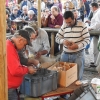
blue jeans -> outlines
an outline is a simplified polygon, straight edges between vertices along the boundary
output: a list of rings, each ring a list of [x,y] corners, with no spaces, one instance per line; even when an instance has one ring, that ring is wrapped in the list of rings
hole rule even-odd
[[[18,100],[18,96],[17,91],[16,89],[8,89],[8,100]]]
[[[82,80],[84,68],[84,50],[80,51],[82,52],[70,53],[71,54],[63,52],[62,51],[61,57],[61,61],[66,62],[77,63],[78,69],[78,79],[81,80]]]

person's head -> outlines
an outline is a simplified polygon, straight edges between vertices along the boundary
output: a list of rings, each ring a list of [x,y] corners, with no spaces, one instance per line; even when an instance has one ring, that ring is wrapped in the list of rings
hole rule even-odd
[[[9,8],[12,8],[13,6],[13,2],[9,2],[8,5]]]
[[[11,27],[14,31],[15,29],[16,31],[17,25],[15,22],[11,21]]]
[[[79,4],[80,9],[83,5],[84,7],[84,2],[81,0]]]
[[[66,2],[69,2],[71,0],[66,0]]]
[[[15,45],[17,50],[19,50],[23,49],[26,45],[30,45],[31,47],[30,37],[29,33],[25,30],[20,30],[18,31],[17,31],[11,39],[14,41],[14,45]]]
[[[9,12],[6,8],[6,19],[10,18],[9,17]]]
[[[64,20],[69,27],[71,27],[75,24],[75,20],[73,12],[69,11],[65,11],[64,16],[63,14]]]
[[[94,2],[94,3],[91,4],[91,8],[93,12],[97,10],[99,6],[98,5],[98,4]]]
[[[18,7],[18,10],[21,10],[21,6],[18,4],[16,4],[16,7]]]
[[[38,26],[38,22],[36,21],[31,21],[33,22],[29,22],[28,25],[34,29],[38,36],[39,33],[38,32],[39,29]]]
[[[32,19],[34,15],[35,14],[33,10],[29,10],[28,13],[29,20],[30,19]]]
[[[27,7],[26,5],[22,7],[22,10],[23,14],[27,14],[28,12],[28,5]]]
[[[15,0],[11,1],[13,2],[13,6],[16,6],[16,1]]]
[[[59,1],[58,0],[54,0],[54,3],[58,3]]]
[[[34,1],[33,6],[36,10],[38,6],[37,2],[36,1],[35,3]]]
[[[11,12],[15,15],[17,15],[18,11],[18,7],[15,6],[13,9],[13,12]]]
[[[44,10],[45,14],[49,14],[48,15],[50,14],[50,10],[47,8],[45,8],[45,12]]]
[[[59,13],[59,8],[56,6],[52,6],[51,9],[51,14],[55,16],[57,16]]]
[[[32,21],[28,23],[28,26],[32,27],[35,31],[38,31],[39,27],[38,29],[38,22],[36,21]]]
[[[24,30],[28,31],[29,35],[30,33],[30,38],[31,40],[35,40],[38,35],[36,31],[34,30],[35,29],[30,26],[24,26],[23,29]]]
[[[74,14],[74,18],[77,19],[78,17],[78,11],[76,10],[72,10],[73,14]]]

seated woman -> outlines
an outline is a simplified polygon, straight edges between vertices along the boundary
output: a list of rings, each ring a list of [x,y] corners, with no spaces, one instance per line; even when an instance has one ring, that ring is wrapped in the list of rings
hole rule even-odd
[[[60,13],[59,8],[56,6],[52,6],[51,9],[51,13],[48,17],[48,27],[53,28],[60,28],[62,26],[63,22],[63,17]],[[59,44],[55,42],[54,47],[54,54],[56,55],[59,51]],[[49,36],[49,40],[51,44],[51,37],[50,39],[51,35],[51,34],[48,33]],[[55,35],[56,37],[56,34]]]
[[[11,16],[10,15],[11,20],[16,20],[14,19],[19,18],[20,15],[18,13],[18,7],[16,5],[13,9]]]
[[[11,34],[13,35],[15,32],[17,28],[17,24],[15,22],[11,21]]]
[[[59,8],[56,6],[52,6],[51,9],[51,13],[48,17],[48,27],[53,28],[60,28],[63,23],[63,17],[60,13]]]
[[[37,17],[34,12],[33,10],[29,10],[28,13],[28,17],[26,17],[25,21],[37,21]]]
[[[48,17],[50,13],[50,11],[47,7],[41,14],[41,26],[43,27],[47,27],[48,23]]]
[[[22,7],[22,15],[21,13],[20,18],[23,22],[23,26],[28,24],[27,23],[26,21],[25,23],[25,19],[27,19],[28,15],[28,5],[27,7],[26,5]]]
[[[22,7],[22,14],[20,16],[21,19],[25,20],[27,18],[28,14],[28,5],[27,7],[26,5]]]

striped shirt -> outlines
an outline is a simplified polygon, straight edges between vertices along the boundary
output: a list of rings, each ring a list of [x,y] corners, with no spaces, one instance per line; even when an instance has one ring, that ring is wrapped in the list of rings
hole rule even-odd
[[[80,21],[76,21],[75,25],[72,27],[68,27],[66,23],[64,22],[56,36],[56,42],[59,44],[63,44],[63,41],[66,40],[76,43],[78,45],[78,49],[72,50],[70,50],[66,47],[68,46],[63,45],[63,51],[71,53],[72,52],[76,52],[81,50],[85,48],[87,44],[88,45],[90,42],[90,36],[87,28],[85,24],[86,23],[84,23]]]

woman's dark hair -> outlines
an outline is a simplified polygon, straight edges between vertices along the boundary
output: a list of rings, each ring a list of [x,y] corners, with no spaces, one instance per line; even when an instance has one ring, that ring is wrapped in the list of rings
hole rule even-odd
[[[94,3],[91,4],[92,7],[94,7],[94,5],[97,9],[99,7],[98,4],[94,2]]]
[[[10,16],[9,12],[6,8],[6,15],[8,15],[8,18]]]
[[[10,16],[11,13],[10,8],[6,7],[6,9],[9,13]]]
[[[69,11],[65,11],[64,16],[63,14],[64,19],[72,18],[70,19],[74,20],[74,16],[73,12]]]

